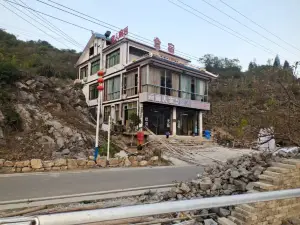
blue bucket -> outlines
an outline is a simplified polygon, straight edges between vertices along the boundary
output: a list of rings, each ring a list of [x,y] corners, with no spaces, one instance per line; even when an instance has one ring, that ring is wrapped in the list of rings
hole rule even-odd
[[[209,140],[211,137],[211,131],[207,130],[205,130],[204,133],[204,137]]]

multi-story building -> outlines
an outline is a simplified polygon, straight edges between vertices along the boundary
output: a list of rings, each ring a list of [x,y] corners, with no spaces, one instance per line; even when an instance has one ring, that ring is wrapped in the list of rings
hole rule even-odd
[[[102,129],[107,129],[108,118],[110,114],[112,121],[128,126],[131,114],[136,113],[141,119],[141,126],[146,126],[156,134],[163,134],[167,131],[174,135],[189,135],[202,133],[202,112],[210,110],[210,104],[208,101],[208,82],[218,76],[190,65],[190,61],[184,58],[174,55],[174,45],[169,44],[168,51],[164,51],[160,50],[160,42],[158,38],[154,39],[154,47],[143,44],[127,37],[128,27],[118,33],[118,41],[115,35],[110,38],[109,31],[104,35],[96,33],[93,34],[76,64],[78,71],[78,77],[84,84],[83,91],[91,111],[96,111],[98,95],[97,84],[97,71],[101,70],[105,70],[104,81],[104,91],[100,92],[102,95]]]

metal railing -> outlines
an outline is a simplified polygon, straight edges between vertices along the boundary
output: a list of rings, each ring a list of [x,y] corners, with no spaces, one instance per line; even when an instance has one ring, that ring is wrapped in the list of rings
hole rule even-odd
[[[156,215],[176,212],[196,210],[203,209],[236,205],[267,201],[284,199],[300,197],[300,188],[294,189],[276,191],[257,193],[246,194],[227,196],[207,198],[198,199],[167,202],[122,207],[102,209],[81,211],[44,215],[38,215],[34,217],[4,218],[0,219],[0,224],[20,224],[21,221],[22,224],[49,225],[70,225],[100,222],[123,219],[146,216]]]

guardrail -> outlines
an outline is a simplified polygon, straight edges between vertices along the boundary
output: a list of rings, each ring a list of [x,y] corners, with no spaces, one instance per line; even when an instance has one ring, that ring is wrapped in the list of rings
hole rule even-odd
[[[92,210],[45,215],[39,215],[34,217],[4,218],[0,219],[0,224],[20,224],[20,223],[28,225],[70,225],[109,221],[114,220],[125,219],[137,217],[156,215],[176,212],[196,210],[210,208],[220,207],[259,202],[292,198],[300,197],[300,188],[294,189],[276,191],[257,193],[246,194],[227,196],[207,198],[159,203],[112,208]]]

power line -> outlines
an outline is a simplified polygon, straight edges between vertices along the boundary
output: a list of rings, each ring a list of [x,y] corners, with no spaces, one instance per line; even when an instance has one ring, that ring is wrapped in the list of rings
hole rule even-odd
[[[86,17],[90,18],[99,22],[103,24],[101,24],[97,23],[97,24],[107,28],[115,31],[118,32],[121,28],[93,17],[78,11],[51,0],[47,0],[62,7],[77,13],[85,16]],[[70,12],[52,5],[40,0],[35,0],[49,6],[65,12],[81,18],[94,23],[96,22],[91,21],[88,19],[82,17]],[[134,38],[138,39],[139,40],[146,40],[143,42],[153,43],[153,40],[151,40],[147,38],[141,36],[130,32],[131,36],[135,36]],[[190,58],[192,58],[198,60],[199,58],[200,57],[193,56],[191,55],[178,50],[175,50],[176,52],[181,54],[182,55],[187,56]],[[169,46],[163,45],[162,46],[166,48]],[[110,28],[112,27],[116,29],[114,29]],[[111,27],[106,27],[109,26]]]
[[[261,45],[260,44],[253,41],[241,34],[240,34],[232,29],[228,27],[209,17],[202,13],[197,10],[193,9],[196,11],[212,20],[221,25],[221,26],[215,24],[210,21],[206,19],[179,5],[169,0],[168,0],[169,2],[186,11],[203,20],[224,31],[246,42],[257,48],[259,48],[257,45],[261,46],[262,50],[270,54],[274,55],[277,53],[275,53],[271,50]],[[228,30],[224,29],[222,26],[223,26],[226,27]],[[187,5],[189,8],[193,8],[191,7]],[[228,31],[229,30],[233,31],[232,32]],[[254,43],[256,44],[253,44]]]
[[[287,49],[281,45],[274,41],[270,39],[264,35],[258,32],[252,28],[245,24],[241,22],[235,18],[223,11],[218,8],[209,2],[205,0],[201,0],[204,2],[220,12],[233,20],[242,25],[250,30],[254,32],[260,36],[273,43],[292,54],[296,55],[295,53],[291,52]]]
[[[289,43],[277,35],[267,29],[256,22],[254,21],[250,18],[240,12],[236,9],[231,6],[222,0],[219,1],[222,3],[233,10],[234,11],[248,20],[257,26],[264,30],[270,34],[274,36],[288,45],[298,50],[299,52],[300,50],[300,49],[293,45]]]
[[[27,9],[26,10],[28,11],[33,15],[41,20],[47,24],[51,27],[50,30],[57,34],[70,43],[78,47],[82,47],[82,45],[75,40],[63,31],[54,25],[49,21],[41,15],[35,12],[35,13]],[[17,0],[22,3],[26,6],[29,7],[24,1],[20,0]],[[15,0],[14,0],[15,2],[17,1]]]
[[[59,42],[69,48],[68,46],[67,46],[62,42],[58,40],[54,37],[51,35],[47,33],[43,30],[38,27],[34,24],[32,23],[28,20],[21,16],[17,13],[12,10],[6,6],[4,4],[0,3],[3,7],[10,11],[17,16],[21,18],[36,28],[44,33],[48,36],[49,36],[58,42]],[[21,12],[25,14],[25,15],[27,14],[23,12],[16,7],[12,5],[9,3],[7,3],[11,6]]]

